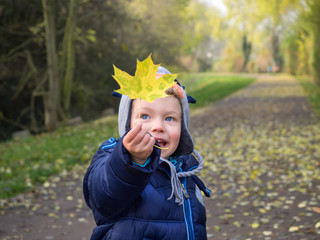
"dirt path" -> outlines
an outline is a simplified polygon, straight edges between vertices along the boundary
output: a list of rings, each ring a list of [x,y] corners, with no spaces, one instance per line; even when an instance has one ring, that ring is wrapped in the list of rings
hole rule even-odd
[[[320,124],[313,114],[301,88],[293,78],[263,77],[249,87],[205,109],[193,113],[191,131],[198,149],[204,157],[206,164],[201,176],[215,191],[212,198],[206,200],[208,223],[208,238],[237,240],[274,239],[307,240],[320,239],[320,214],[316,211],[320,204],[320,165]],[[94,224],[91,213],[85,205],[82,196],[82,179],[85,169],[78,168],[71,174],[54,178],[32,193],[21,195],[7,203],[0,211],[0,239],[43,240],[89,239]]]
[[[63,176],[53,178],[42,186],[36,189],[36,192],[20,195],[9,203],[4,209],[0,210],[0,240],[16,239],[23,240],[86,240],[90,239],[91,233],[94,226],[95,226],[91,212],[84,203],[82,189],[82,180],[85,173],[85,168],[77,168],[70,174]]]
[[[223,100],[207,108],[194,113],[191,128],[197,147],[206,161],[206,168],[202,173],[202,177],[215,191],[211,199],[206,199],[208,235],[209,239],[249,240],[264,239],[275,239],[304,240],[320,239],[320,169],[320,123],[313,114],[303,91],[297,81],[291,78],[264,76],[250,86]]]

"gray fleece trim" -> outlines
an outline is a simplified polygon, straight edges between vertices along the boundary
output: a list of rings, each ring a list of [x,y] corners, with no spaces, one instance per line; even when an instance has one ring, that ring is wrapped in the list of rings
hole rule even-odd
[[[132,103],[133,100],[128,97],[127,95],[122,95],[119,107],[118,118],[118,126],[119,136],[121,137],[129,130],[130,126],[131,111]]]

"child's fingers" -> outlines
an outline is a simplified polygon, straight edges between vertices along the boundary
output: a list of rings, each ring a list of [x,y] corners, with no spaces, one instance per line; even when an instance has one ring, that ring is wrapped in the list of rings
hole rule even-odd
[[[147,145],[147,148],[152,150],[150,151],[152,152],[153,151],[153,147],[156,142],[155,138],[150,135],[151,136],[150,140]]]
[[[138,124],[132,128],[123,139],[123,143],[126,149],[130,152],[131,156],[135,159],[146,159],[149,157],[153,150],[153,144],[154,146],[156,140],[155,139],[146,129],[143,129],[142,124]]]
[[[145,139],[149,140],[151,136],[150,135],[149,133],[148,135],[148,131],[141,126],[139,129],[139,130],[133,132],[134,135],[135,133],[135,135],[132,139],[130,135],[130,137],[131,143],[135,144],[139,145],[138,144],[142,143],[142,142],[146,144],[147,141],[143,139]]]
[[[153,146],[155,143],[155,139],[150,133],[146,131],[144,134],[144,136],[142,140],[140,142],[143,147],[144,145],[146,149],[150,149],[150,146]]]
[[[142,159],[146,159],[149,157],[153,150],[153,146],[155,143],[155,138],[148,134],[145,134],[142,140],[137,143],[135,150],[136,150],[135,153]]]
[[[127,134],[125,137],[127,142],[130,142],[134,140],[139,132],[140,132],[142,128],[142,124],[138,123],[140,124],[135,125]]]

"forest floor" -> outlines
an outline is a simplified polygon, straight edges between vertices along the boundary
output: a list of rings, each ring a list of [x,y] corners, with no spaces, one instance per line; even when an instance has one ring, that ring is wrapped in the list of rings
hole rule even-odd
[[[208,239],[235,240],[277,239],[304,240],[320,239],[320,122],[313,113],[303,90],[294,78],[269,75],[262,75],[256,82],[225,99],[200,110],[196,110],[192,113],[190,130],[196,144],[196,149],[204,156],[205,167],[199,175],[213,191],[212,197],[206,199]],[[9,200],[0,211],[0,240],[14,239],[27,240],[52,240],[89,239],[94,225],[91,212],[84,203],[82,192],[82,180],[86,169],[78,166],[68,174],[53,177],[50,181],[31,192],[26,193]]]

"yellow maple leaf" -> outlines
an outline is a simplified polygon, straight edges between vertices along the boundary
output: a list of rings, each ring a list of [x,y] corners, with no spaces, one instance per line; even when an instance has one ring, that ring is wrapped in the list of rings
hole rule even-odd
[[[137,65],[136,69],[135,76],[132,76],[114,66],[114,73],[113,78],[119,83],[120,89],[114,91],[124,95],[128,95],[132,99],[139,98],[152,103],[154,99],[168,96],[165,93],[166,90],[174,85],[174,80],[177,78],[178,74],[166,74],[156,80],[156,75],[159,65],[155,65],[152,60],[150,54],[148,58],[141,62],[137,59]]]

